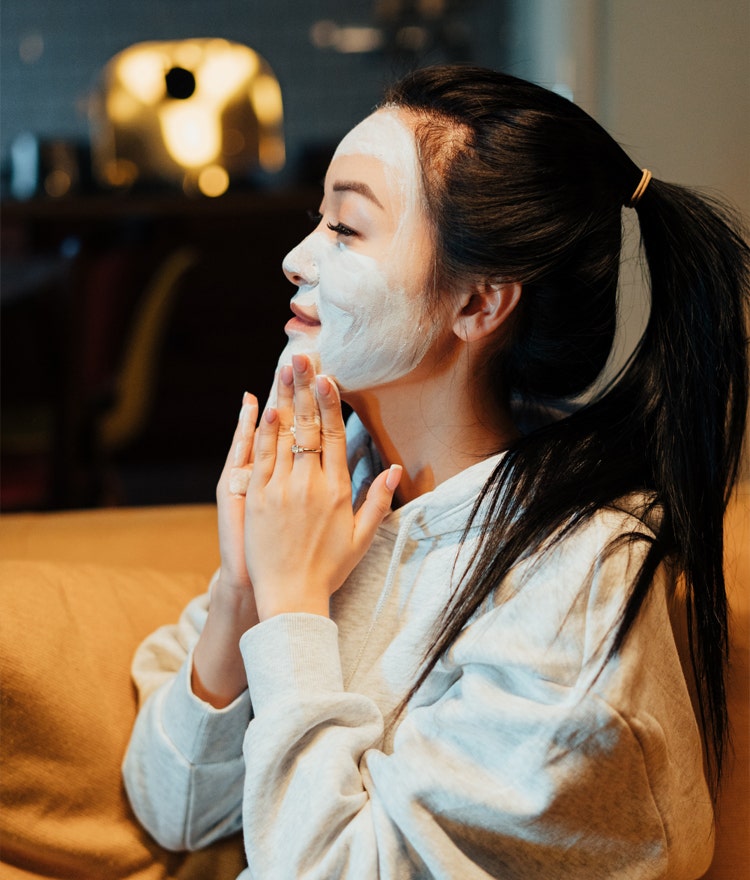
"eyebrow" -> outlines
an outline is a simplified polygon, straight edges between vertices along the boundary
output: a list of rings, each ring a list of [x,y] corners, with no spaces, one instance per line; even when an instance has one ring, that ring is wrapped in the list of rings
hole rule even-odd
[[[383,205],[369,186],[365,183],[357,181],[336,181],[332,188],[333,192],[344,192],[351,191],[359,194],[371,201],[383,210],[385,210]]]

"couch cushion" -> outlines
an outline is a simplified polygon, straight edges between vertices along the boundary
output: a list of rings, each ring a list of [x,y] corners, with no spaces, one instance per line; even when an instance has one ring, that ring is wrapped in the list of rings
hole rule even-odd
[[[204,574],[162,573],[155,570],[17,560],[0,562],[0,669],[2,676],[2,704],[0,836],[4,876],[11,880],[36,877],[108,878],[234,880],[244,864],[240,838],[231,838],[201,853],[175,854],[161,849],[140,827],[129,809],[122,785],[120,766],[136,713],[136,698],[128,670],[137,644],[159,625],[174,621],[188,600],[207,587]]]
[[[704,880],[736,880],[749,876],[750,850],[748,843],[748,829],[750,825],[750,528],[750,483],[745,482],[738,489],[728,508],[725,527],[727,592],[730,609],[730,667],[727,685],[727,700],[732,733],[732,749],[727,761],[726,771],[717,808],[715,857]]]
[[[162,571],[201,572],[207,579],[219,564],[215,504],[135,508],[121,508],[41,513],[4,514],[0,516],[0,559],[22,559],[93,563],[111,566],[148,567]]]

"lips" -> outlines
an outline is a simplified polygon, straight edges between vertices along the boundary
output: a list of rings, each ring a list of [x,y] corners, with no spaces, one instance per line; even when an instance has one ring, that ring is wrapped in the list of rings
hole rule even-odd
[[[317,313],[312,310],[307,311],[302,308],[296,303],[291,303],[290,308],[294,315],[287,323],[284,329],[288,332],[303,332],[320,327],[320,322],[317,317]]]
[[[294,314],[296,319],[309,326],[319,326],[320,322],[317,316],[317,313],[312,310],[306,311],[297,304],[292,302],[290,305],[291,310]]]

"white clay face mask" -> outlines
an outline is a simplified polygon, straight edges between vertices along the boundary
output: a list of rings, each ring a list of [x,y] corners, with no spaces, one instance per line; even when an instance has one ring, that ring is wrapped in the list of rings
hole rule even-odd
[[[288,363],[293,353],[310,353],[320,372],[333,376],[343,390],[362,390],[397,380],[415,368],[429,350],[436,332],[427,307],[423,279],[430,246],[421,193],[420,171],[413,132],[393,110],[381,110],[366,119],[344,138],[334,156],[328,176],[324,222],[285,258],[284,269],[303,278],[293,302],[307,315],[317,316],[321,325],[315,332],[289,332],[289,341],[279,363]],[[342,181],[368,184],[384,207],[383,214],[361,195],[349,192],[338,197],[351,200],[340,218],[327,206],[342,204],[331,190]],[[361,222],[363,231],[352,237],[334,234],[326,223],[349,222],[346,217],[353,216],[355,230],[358,207],[375,222]]]

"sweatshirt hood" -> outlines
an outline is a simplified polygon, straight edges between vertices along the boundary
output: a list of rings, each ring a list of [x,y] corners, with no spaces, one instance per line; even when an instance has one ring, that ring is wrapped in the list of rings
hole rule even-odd
[[[479,493],[505,454],[501,452],[477,462],[440,484],[435,489],[420,496],[386,515],[380,527],[381,531],[395,535],[406,525],[409,537],[416,540],[463,531]],[[352,414],[347,422],[347,454],[352,482],[353,503],[356,510],[361,505],[373,480],[384,468],[371,437],[356,414]]]

